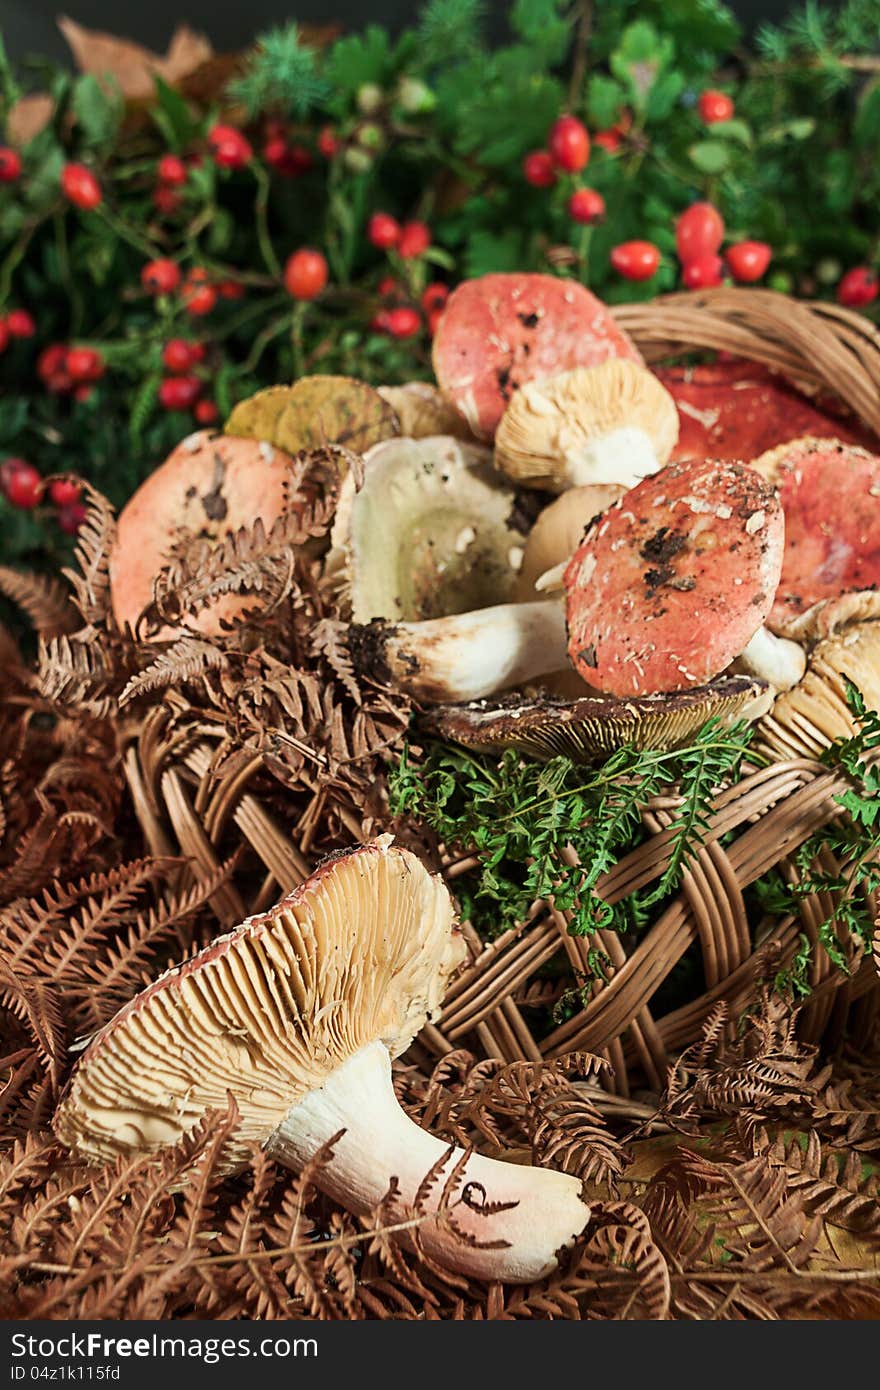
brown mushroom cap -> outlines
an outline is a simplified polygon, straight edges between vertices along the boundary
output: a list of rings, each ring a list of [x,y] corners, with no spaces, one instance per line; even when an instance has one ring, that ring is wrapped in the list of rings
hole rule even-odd
[[[362,453],[373,445],[400,433],[400,423],[394,410],[375,388],[355,378],[331,375],[315,375],[300,378],[291,386],[287,400],[275,424],[272,442],[292,453],[305,449],[319,448],[327,444],[337,444],[355,453]]]
[[[423,725],[434,734],[479,751],[497,752],[510,747],[541,761],[563,754],[576,762],[589,763],[628,744],[640,749],[670,749],[685,743],[713,715],[729,723],[768,691],[764,683],[741,676],[715,680],[708,685],[674,693],[622,699],[589,696],[569,701],[546,697],[527,700],[515,694],[500,699],[436,708],[422,718]]]
[[[623,698],[702,685],[724,671],[762,625],[773,601],[781,569],[784,529],[782,510],[774,492],[757,472],[741,465],[700,461],[671,464],[629,491],[590,527],[565,572],[570,660],[587,682],[606,693]]]
[[[462,958],[464,946],[454,925],[451,898],[440,877],[430,875],[417,858],[385,837],[334,857],[267,913],[250,919],[150,985],[93,1038],[76,1069],[55,1117],[56,1134],[76,1153],[96,1162],[177,1142],[212,1108],[225,1109],[230,1091],[241,1112],[229,1166],[241,1161],[250,1142],[264,1143],[296,1103],[364,1045],[380,1040],[393,1056],[403,1051],[425,1022],[438,1012],[449,974]]]
[[[263,389],[236,404],[225,424],[225,433],[235,436],[275,442],[275,434],[279,418],[289,401],[293,387],[286,385],[275,385]]]
[[[380,386],[376,388],[379,394],[391,407],[399,419],[401,435],[415,439],[444,435],[469,440],[474,439],[466,424],[458,413],[444,398],[436,386],[427,382],[415,381],[396,386]]]
[[[619,499],[623,491],[620,486],[595,484],[569,488],[542,509],[527,536],[514,595],[517,601],[528,602],[540,597],[534,583],[548,571],[567,561],[577,548],[585,529],[593,519]]]
[[[796,687],[777,696],[772,708],[758,726],[758,746],[775,759],[817,757],[835,741],[852,737],[857,731],[857,721],[847,701],[847,680],[859,689],[869,710],[880,712],[880,623],[866,621],[816,645],[810,657],[807,671]]]
[[[261,519],[267,531],[287,507],[290,457],[269,443],[228,436],[205,430],[192,434],[176,447],[166,460],[146,479],[121,512],[109,564],[113,611],[118,625],[134,624],[152,600],[154,582],[175,544],[188,538],[221,538]],[[230,593],[219,598],[190,621],[190,626],[206,635],[217,635],[250,605],[248,597]]]
[[[554,376],[527,382],[512,395],[495,435],[496,462],[503,471],[522,484],[558,492],[575,484],[615,484],[628,488],[666,463],[678,438],[678,413],[672,397],[652,373],[637,363],[623,359],[611,359],[592,367],[577,367]]]
[[[785,518],[785,546],[781,578],[767,626],[790,638],[826,636],[845,621],[880,616],[880,519],[880,458],[861,448],[834,439],[806,438],[791,441],[760,456],[752,466],[778,488]]]

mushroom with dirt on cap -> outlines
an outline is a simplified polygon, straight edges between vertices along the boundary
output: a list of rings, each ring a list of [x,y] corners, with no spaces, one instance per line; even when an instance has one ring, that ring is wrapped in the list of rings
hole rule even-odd
[[[203,430],[187,436],[136,491],[119,515],[109,566],[112,608],[117,625],[134,627],[154,597],[154,581],[169,560],[173,548],[188,539],[219,540],[261,519],[266,531],[290,508],[293,459],[269,443]],[[227,593],[216,599],[187,621],[190,628],[205,635],[220,635],[253,601],[239,593]],[[147,634],[151,640],[160,640],[174,634],[167,628]]]
[[[699,461],[671,465],[627,492],[594,521],[560,577],[565,590],[565,612],[559,599],[504,605],[423,623],[375,623],[350,628],[350,648],[362,676],[405,690],[417,700],[436,704],[475,701],[564,668],[566,657],[590,689],[623,698],[682,690],[706,684],[728,667],[754,638],[771,606],[781,567],[784,519],[775,493],[756,472],[740,465]],[[761,670],[753,669],[746,674],[764,680]]]
[[[530,381],[514,393],[500,421],[495,437],[496,465],[521,484],[556,492],[586,484],[610,484],[628,488],[660,469],[669,460],[678,436],[678,412],[671,396],[651,371],[626,359],[611,359],[592,367],[578,367],[548,378]]]
[[[337,854],[267,913],[252,918],[149,986],[91,1040],[61,1099],[54,1121],[57,1136],[79,1156],[96,1163],[159,1149],[183,1138],[210,1109],[226,1108],[230,1093],[238,1106],[238,1120],[227,1157],[230,1172],[242,1165],[255,1142],[278,1164],[297,1170],[323,1152],[314,1181],[349,1210],[366,1215],[386,1198],[396,1179],[401,1202],[418,1210],[420,1246],[437,1263],[477,1278],[527,1282],[549,1273],[590,1217],[579,1178],[560,1172],[505,1163],[448,1146],[410,1120],[396,1101],[390,1062],[439,1011],[447,980],[465,953],[447,888],[413,855],[383,835],[369,844]]]

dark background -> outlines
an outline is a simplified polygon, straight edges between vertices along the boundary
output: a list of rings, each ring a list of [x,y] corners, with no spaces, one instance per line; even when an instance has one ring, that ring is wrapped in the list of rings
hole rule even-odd
[[[143,0],[125,7],[115,0],[9,0],[0,0],[0,24],[8,52],[17,59],[29,54],[45,55],[64,61],[69,53],[55,26],[55,15],[65,12],[81,24],[132,38],[162,53],[176,24],[184,21],[205,33],[218,51],[233,51],[244,47],[259,31],[292,18],[320,23],[337,22],[350,29],[376,21],[396,30],[412,19],[419,9],[418,0]],[[794,0],[733,0],[731,6],[747,30],[762,20],[779,20],[795,7]],[[507,0],[493,0],[487,6],[493,35],[504,37]]]

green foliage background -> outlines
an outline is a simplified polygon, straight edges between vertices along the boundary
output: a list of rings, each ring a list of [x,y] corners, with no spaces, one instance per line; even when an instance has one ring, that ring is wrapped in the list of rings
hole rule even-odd
[[[375,25],[317,52],[304,45],[294,23],[263,36],[227,88],[207,102],[190,100],[158,81],[154,103],[132,112],[112,86],[33,64],[18,72],[0,57],[0,118],[31,88],[50,91],[54,118],[23,150],[23,179],[0,187],[0,314],[23,305],[37,316],[39,336],[0,355],[0,453],[26,456],[44,472],[77,469],[120,503],[193,423],[191,416],[158,408],[162,344],[173,335],[201,337],[210,347],[202,372],[221,412],[258,387],[308,370],[343,371],[378,381],[429,375],[430,337],[394,342],[368,326],[383,302],[376,287],[389,271],[399,278],[403,300],[415,302],[426,283],[518,267],[580,278],[610,302],[652,296],[677,285],[673,221],[694,198],[711,198],[723,211],[730,241],[747,237],[770,241],[775,255],[767,283],[798,294],[830,296],[843,268],[878,261],[880,172],[875,153],[880,127],[880,0],[851,0],[837,10],[811,2],[781,29],[765,27],[747,52],[731,12],[717,0],[605,0],[593,6],[556,0],[515,0],[510,11],[512,42],[491,52],[483,39],[479,0],[432,0],[396,41]],[[582,178],[562,177],[550,191],[531,188],[522,177],[522,156],[544,144],[550,124],[565,109],[580,115],[594,133],[620,122],[627,128],[615,153],[596,147]],[[245,126],[256,156],[241,172],[219,171],[208,156],[192,170],[177,214],[160,216],[153,203],[157,160],[164,152],[204,152],[206,131],[220,117]],[[140,270],[155,255],[243,283],[246,295],[193,322],[176,296],[153,301],[139,287]],[[86,402],[46,393],[35,372],[37,353],[52,340],[94,345],[103,353],[109,370]],[[66,545],[50,515],[16,513],[0,499],[0,547],[5,557],[52,564]],[[405,263],[371,248],[365,222],[376,209],[429,221],[434,241],[426,257]],[[282,288],[285,257],[302,244],[322,248],[330,262],[331,284],[318,302],[297,309]],[[633,236],[655,241],[665,255],[657,275],[642,286],[623,282],[609,268],[610,247]],[[269,119],[285,121],[290,138],[314,152],[314,167],[297,179],[277,175],[260,156]],[[93,213],[69,208],[59,193],[60,168],[69,160],[85,161],[100,176],[106,199]],[[592,229],[573,224],[564,207],[577,181],[599,189],[607,202],[607,221]],[[731,93],[735,119],[706,128],[697,115],[696,98],[709,85]],[[316,151],[318,132],[329,124],[339,139],[339,152],[329,161]]]

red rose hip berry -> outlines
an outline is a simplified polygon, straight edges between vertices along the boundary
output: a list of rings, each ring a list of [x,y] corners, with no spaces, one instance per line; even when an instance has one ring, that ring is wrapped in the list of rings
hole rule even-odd
[[[526,155],[523,161],[523,173],[526,180],[531,186],[539,188],[550,188],[557,182],[557,175],[553,160],[549,152],[541,150],[535,150]]]
[[[22,510],[31,510],[38,506],[43,499],[44,485],[41,476],[32,465],[22,460],[14,460],[15,467],[3,472],[2,479],[2,487],[4,494],[11,505]]]
[[[75,206],[84,210],[93,210],[101,204],[103,195],[100,183],[92,171],[82,164],[70,163],[64,166],[61,175],[61,189],[66,199]]]
[[[288,258],[284,271],[284,283],[289,294],[297,300],[307,301],[316,298],[326,286],[328,278],[328,267],[325,257],[319,252],[310,248],[301,248]]]
[[[163,258],[148,262],[142,269],[140,278],[142,286],[148,293],[156,295],[172,294],[181,284],[181,273],[179,267],[173,260]]]
[[[65,534],[76,535],[87,515],[85,506],[80,501],[74,501],[59,508],[57,519],[59,527]]]
[[[104,374],[105,366],[101,353],[95,349],[85,347],[69,349],[66,354],[65,363],[67,373],[73,383],[84,383],[96,381]]]
[[[605,199],[596,191],[589,188],[581,188],[572,193],[567,205],[568,214],[574,221],[584,224],[592,224],[600,221],[604,218],[606,210]]]
[[[572,173],[580,172],[588,163],[590,150],[590,139],[585,126],[575,116],[567,115],[559,118],[551,128],[548,140],[549,153],[557,167]]]
[[[57,507],[65,507],[79,501],[81,493],[81,486],[76,480],[66,477],[53,479],[49,484],[48,489],[50,499]]]
[[[880,291],[880,283],[874,270],[867,266],[860,266],[850,269],[841,279],[837,288],[836,296],[839,303],[847,307],[864,307],[873,302]]]
[[[244,167],[252,158],[253,152],[251,144],[241,131],[232,125],[216,124],[208,133],[208,142],[213,160],[220,168],[237,169]]]
[[[661,258],[659,249],[653,243],[642,240],[632,240],[617,245],[612,250],[610,256],[611,266],[624,278],[634,281],[643,281],[651,278],[659,267]]]
[[[183,339],[176,338],[168,341],[165,345],[162,352],[162,362],[166,369],[174,375],[182,375],[188,372],[196,360],[192,345]]]
[[[716,287],[721,285],[723,277],[723,262],[717,254],[704,254],[686,263],[683,268],[682,275],[682,282],[687,289],[694,290]]]
[[[676,221],[676,246],[679,259],[685,264],[701,257],[717,253],[723,241],[725,229],[721,215],[713,205],[704,201],[693,203]]]
[[[772,255],[771,247],[766,243],[746,240],[732,245],[725,251],[725,260],[735,280],[742,283],[751,283],[760,279],[766,271],[770,263]]]
[[[407,306],[400,306],[387,312],[385,323],[387,330],[393,337],[400,338],[410,337],[418,333],[421,328],[421,317],[415,308]]]
[[[218,408],[214,402],[208,399],[204,399],[196,402],[193,412],[196,422],[202,425],[211,425],[217,421],[219,414]]]
[[[431,234],[427,225],[421,221],[412,221],[405,224],[401,229],[400,236],[397,246],[398,254],[404,259],[413,259],[422,255],[431,246]]]
[[[9,312],[6,321],[6,326],[10,335],[14,338],[25,339],[35,336],[36,330],[36,323],[29,311],[22,309],[16,309]]]
[[[202,383],[198,378],[194,377],[177,376],[163,380],[159,386],[158,397],[161,406],[167,410],[189,410],[194,406],[202,390]]]
[[[18,153],[13,149],[7,146],[0,146],[0,183],[11,183],[17,181],[21,174],[22,168],[22,162]]]
[[[449,296],[449,288],[441,282],[436,282],[427,286],[423,292],[420,300],[423,310],[428,314],[442,308],[445,304]]]
[[[369,220],[367,230],[368,239],[373,246],[379,249],[386,250],[396,247],[400,241],[402,228],[393,216],[381,211],[374,214]]]
[[[709,125],[728,121],[733,117],[735,110],[734,102],[729,96],[717,90],[710,89],[701,93],[698,102],[699,115],[705,124]]]
[[[167,154],[158,161],[157,172],[159,182],[169,187],[182,187],[188,180],[188,170],[182,159],[175,155]]]

